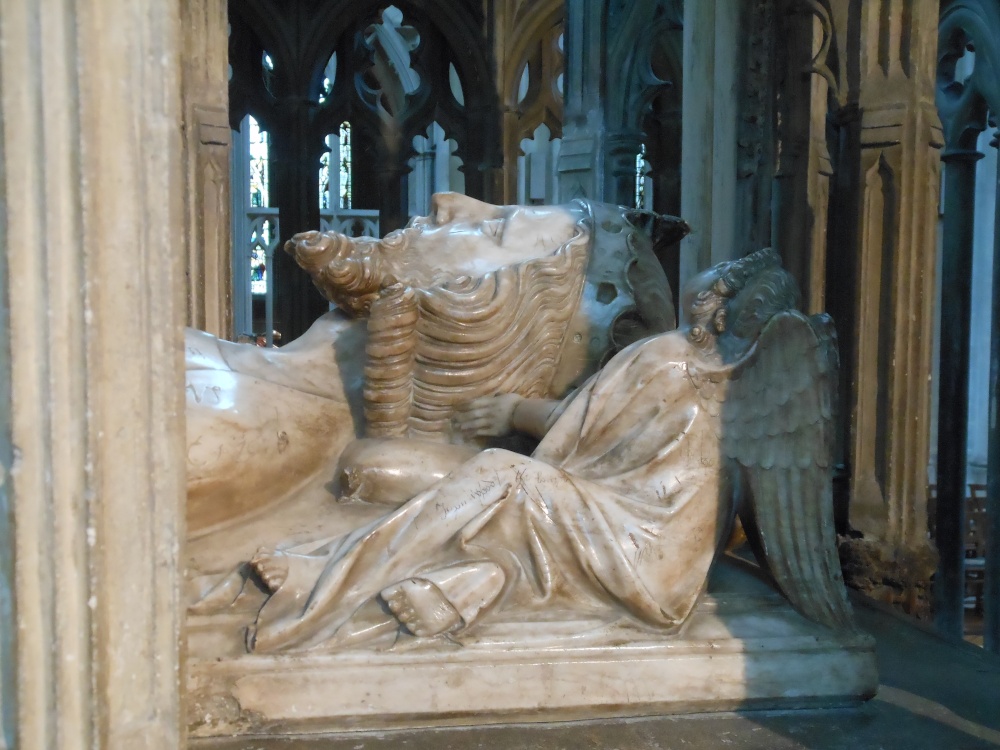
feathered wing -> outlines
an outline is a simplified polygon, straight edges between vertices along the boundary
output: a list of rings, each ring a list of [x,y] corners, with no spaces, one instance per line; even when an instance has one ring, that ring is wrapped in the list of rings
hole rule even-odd
[[[836,629],[852,627],[852,615],[841,574],[833,516],[832,483],[833,422],[838,364],[835,333],[831,319],[825,315],[806,316],[796,311],[784,311],[768,321],[744,363],[733,369],[727,396],[721,410],[723,450],[741,466],[749,485],[754,521],[746,530],[783,593],[800,613],[812,620]]]

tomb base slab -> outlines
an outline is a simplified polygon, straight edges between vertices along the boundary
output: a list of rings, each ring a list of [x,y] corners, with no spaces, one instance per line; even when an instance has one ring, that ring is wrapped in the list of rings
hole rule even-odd
[[[464,645],[441,641],[427,643],[404,637],[379,650],[268,656],[248,655],[192,659],[188,666],[190,736],[267,735],[451,725],[546,721],[720,711],[748,708],[800,708],[850,705],[874,696],[878,682],[873,639],[860,632],[836,633],[805,620],[746,570],[729,562],[713,575],[713,584],[680,635],[668,638],[624,625],[584,621],[493,623]],[[212,643],[205,623],[188,625],[193,654]]]

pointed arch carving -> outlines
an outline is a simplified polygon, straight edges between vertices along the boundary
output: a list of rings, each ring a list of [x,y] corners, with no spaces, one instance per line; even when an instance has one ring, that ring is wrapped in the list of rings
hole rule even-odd
[[[318,201],[305,198],[319,194],[319,162],[327,147],[324,139],[345,121],[352,123],[357,161],[367,162],[366,187],[357,181],[359,208],[378,208],[382,233],[404,225],[408,212],[406,183],[414,138],[435,121],[457,142],[457,155],[462,159],[467,194],[480,199],[493,200],[502,158],[499,98],[484,12],[478,4],[440,0],[331,0],[319,4],[310,0],[230,0],[232,80],[230,85],[231,121],[235,126],[250,112],[272,136],[272,195],[280,213],[281,232],[285,236],[320,226]],[[409,66],[416,74],[404,96],[397,96],[391,114],[363,95],[366,85],[380,85],[372,75],[374,49],[365,42],[365,31],[382,20],[382,14],[390,5],[398,9],[421,42],[410,52]],[[276,259],[276,318],[286,339],[293,339],[323,312],[324,301],[314,293],[308,276],[281,255]],[[261,57],[265,50],[274,61],[273,82],[269,91],[261,79]],[[465,102],[459,102],[450,89],[450,72],[453,65],[461,84]],[[332,54],[337,53],[337,70],[330,88],[324,88],[325,71]],[[386,62],[379,73],[385,78],[394,67]]]
[[[517,162],[523,139],[530,138],[539,124],[545,124],[553,137],[561,137],[563,121],[563,97],[556,87],[556,82],[563,69],[563,56],[558,47],[558,40],[563,31],[565,7],[563,0],[543,0],[543,2],[524,2],[507,18],[496,53],[499,72],[498,87],[503,110],[503,203],[515,202],[517,193]],[[528,90],[523,101],[519,101],[520,82],[527,66],[529,72]]]

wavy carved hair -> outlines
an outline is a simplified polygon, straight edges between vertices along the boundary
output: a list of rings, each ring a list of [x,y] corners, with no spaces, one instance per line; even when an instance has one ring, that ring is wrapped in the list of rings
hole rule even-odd
[[[795,279],[781,267],[780,256],[770,247],[750,254],[738,260],[717,266],[719,277],[710,287],[697,293],[690,305],[689,313],[690,327],[688,333],[689,340],[699,347],[711,344],[713,337],[727,330],[740,338],[753,338],[766,321],[779,312],[798,307],[799,293]],[[729,313],[735,309],[735,317]]]
[[[799,289],[794,277],[780,266],[772,266],[758,272],[737,295],[728,306],[736,313],[730,316],[729,326],[731,333],[738,337],[749,339],[756,337],[765,323],[776,314],[798,307],[800,299]]]

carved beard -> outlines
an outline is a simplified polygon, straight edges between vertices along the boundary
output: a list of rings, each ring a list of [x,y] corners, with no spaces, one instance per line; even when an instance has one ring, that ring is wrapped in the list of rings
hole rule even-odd
[[[399,282],[414,287],[430,286],[433,272],[423,259],[410,252],[410,241],[413,234],[421,232],[416,227],[388,233],[381,241],[364,238],[353,239],[342,235],[335,235],[342,247],[328,264],[313,275],[314,281],[327,298],[339,307],[355,317],[368,315],[373,303],[379,296],[380,291]]]
[[[444,441],[451,440],[451,417],[458,406],[479,397],[499,393],[514,393],[531,398],[554,398],[551,387],[569,324],[580,303],[589,256],[590,235],[582,225],[574,237],[549,255],[504,266],[475,278],[466,276],[424,288],[406,286],[412,279],[385,288],[373,306],[369,316],[364,389],[367,437],[408,437]],[[385,261],[398,268],[396,259],[413,257],[402,253]]]
[[[380,250],[377,246],[369,245],[358,248],[349,255],[331,262],[314,281],[333,303],[355,317],[367,315],[381,288],[394,280],[387,278]]]
[[[383,256],[382,242],[371,238],[351,238],[335,232],[309,232],[294,236],[284,248],[312,278],[315,285],[326,298],[353,317],[367,315],[381,288],[394,281],[388,273]]]

